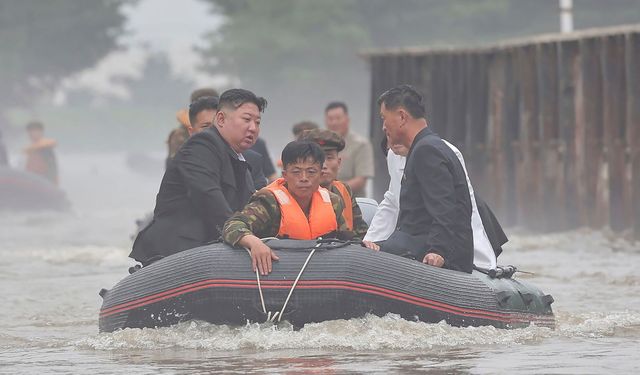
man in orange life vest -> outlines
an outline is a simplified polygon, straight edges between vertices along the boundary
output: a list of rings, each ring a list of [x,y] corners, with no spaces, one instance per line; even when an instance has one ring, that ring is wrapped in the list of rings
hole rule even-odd
[[[342,213],[343,209],[342,199],[337,195],[320,186],[321,171],[324,160],[324,152],[315,142],[292,141],[282,151],[283,172],[282,177],[255,193],[245,208],[228,219],[222,233],[224,241],[233,246],[244,247],[250,250],[253,270],[258,270],[264,276],[272,271],[272,261],[278,260],[277,255],[259,238],[272,237],[308,240],[324,237],[335,237],[345,239],[353,239],[354,233],[348,229]]]
[[[303,132],[299,140],[318,143],[325,153],[325,159],[321,173],[320,184],[321,186],[338,195],[343,199],[344,208],[343,213],[348,229],[353,231],[358,238],[362,238],[367,234],[368,226],[362,217],[361,211],[350,186],[336,179],[340,168],[341,160],[339,154],[345,147],[345,140],[337,133],[327,129],[314,129]]]
[[[44,137],[44,125],[40,122],[34,121],[27,124],[27,130],[31,144],[23,150],[27,154],[26,167],[27,171],[41,176],[53,183],[58,185],[58,175],[57,164],[54,149],[57,144],[55,140]]]

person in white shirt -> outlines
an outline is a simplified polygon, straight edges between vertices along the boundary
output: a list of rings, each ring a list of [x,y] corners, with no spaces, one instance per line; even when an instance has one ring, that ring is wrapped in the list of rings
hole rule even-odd
[[[390,178],[389,187],[375,214],[368,231],[363,240],[366,247],[375,250],[380,250],[376,242],[386,240],[395,229],[399,212],[399,200],[401,185],[401,181],[404,170],[408,149],[401,145],[390,145],[387,156],[387,162]],[[462,154],[455,146],[445,140],[442,141],[454,152],[462,165],[465,173],[472,206],[471,224],[473,233],[474,251],[474,265],[479,268],[486,269],[495,269],[497,265],[496,255],[485,230],[478,209],[474,191],[470,181]]]

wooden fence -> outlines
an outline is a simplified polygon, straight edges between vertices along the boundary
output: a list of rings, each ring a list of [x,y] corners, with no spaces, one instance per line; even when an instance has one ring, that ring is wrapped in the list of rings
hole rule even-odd
[[[475,188],[491,205],[505,223],[542,231],[564,230],[584,226],[597,228],[608,227],[616,231],[631,230],[640,238],[640,25],[587,31],[564,35],[550,35],[485,47],[466,49],[406,49],[364,52],[371,65],[371,137],[376,144],[381,140],[382,130],[376,100],[381,93],[397,84],[406,83],[413,85],[425,95],[429,125],[444,138],[457,145],[463,153]],[[379,173],[374,182],[374,196],[379,199],[388,185],[388,175]],[[379,151],[376,155],[376,171],[386,170],[386,161]]]

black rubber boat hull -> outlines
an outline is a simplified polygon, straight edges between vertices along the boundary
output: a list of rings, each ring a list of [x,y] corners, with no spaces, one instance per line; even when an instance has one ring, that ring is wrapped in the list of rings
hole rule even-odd
[[[393,312],[406,319],[427,322],[445,321],[454,326],[473,326],[490,325],[502,328],[518,328],[534,324],[553,328],[555,323],[551,307],[553,299],[528,283],[511,279],[492,279],[480,273],[469,274],[435,268],[390,254],[371,251],[354,244],[341,248],[316,250],[292,295],[282,318],[299,327],[307,323],[361,317],[367,314],[382,316]],[[243,325],[249,322],[265,322],[266,317],[262,310],[255,273],[250,271],[250,259],[247,251],[234,249],[222,244],[215,244],[185,251],[163,259],[128,276],[110,290],[101,292],[103,299],[99,320],[100,332],[110,332],[125,328],[161,327],[195,319],[217,324]],[[315,242],[275,240],[268,244],[278,252],[281,261],[275,263],[271,275],[260,278],[267,311],[280,311],[293,282]]]

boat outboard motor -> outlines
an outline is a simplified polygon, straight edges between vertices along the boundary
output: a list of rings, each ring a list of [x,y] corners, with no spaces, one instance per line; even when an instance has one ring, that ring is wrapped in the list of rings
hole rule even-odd
[[[498,266],[494,269],[490,269],[487,274],[492,278],[511,278],[515,272],[518,272],[518,270],[515,266],[511,265],[507,266]]]

